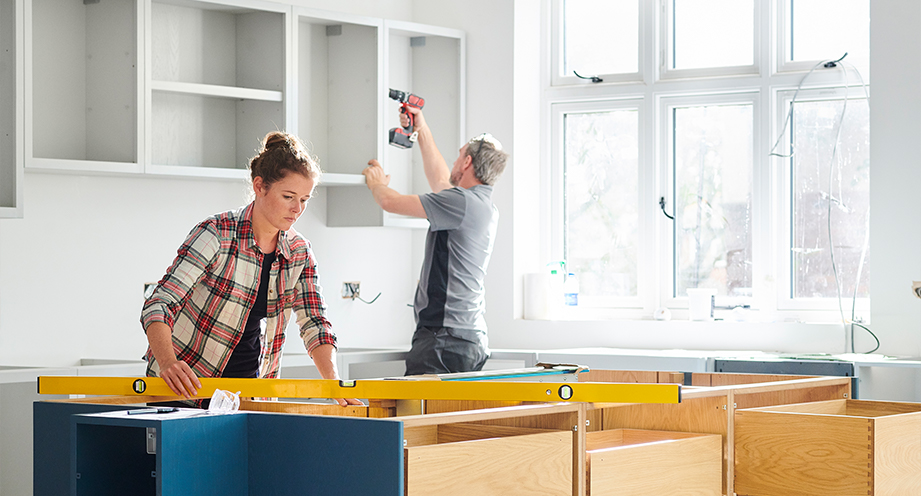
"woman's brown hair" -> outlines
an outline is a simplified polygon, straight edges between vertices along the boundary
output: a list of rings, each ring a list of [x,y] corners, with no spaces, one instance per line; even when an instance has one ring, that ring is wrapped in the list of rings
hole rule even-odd
[[[274,131],[267,134],[263,140],[259,153],[250,160],[251,180],[261,177],[265,185],[269,186],[282,179],[290,172],[298,173],[305,177],[313,180],[315,184],[319,183],[322,172],[315,158],[310,155],[305,145],[295,135],[279,131]]]

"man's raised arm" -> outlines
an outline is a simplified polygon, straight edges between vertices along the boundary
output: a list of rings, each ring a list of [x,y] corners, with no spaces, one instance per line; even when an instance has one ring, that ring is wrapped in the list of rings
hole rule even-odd
[[[414,114],[414,132],[418,132],[417,139],[422,154],[424,171],[432,191],[436,193],[444,189],[452,187],[450,180],[451,171],[437,147],[431,131],[424,118],[421,109],[410,107],[406,107],[407,111]],[[400,118],[402,127],[408,126],[408,117],[401,113]]]

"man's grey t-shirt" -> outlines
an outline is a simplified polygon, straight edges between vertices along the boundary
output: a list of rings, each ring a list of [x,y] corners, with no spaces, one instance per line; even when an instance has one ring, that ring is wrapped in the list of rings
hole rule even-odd
[[[427,234],[423,266],[414,301],[415,316],[417,325],[486,331],[484,280],[494,241],[498,220],[498,211],[491,201],[492,186],[478,185],[468,189],[457,187],[419,196],[430,224]]]

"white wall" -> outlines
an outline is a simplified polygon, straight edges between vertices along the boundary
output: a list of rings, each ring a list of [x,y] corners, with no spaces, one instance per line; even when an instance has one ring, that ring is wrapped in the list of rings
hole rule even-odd
[[[921,4],[916,0],[872,0],[871,5],[871,123],[871,228],[870,237],[871,269],[872,327],[882,341],[881,351],[893,354],[921,355],[921,301],[911,295],[912,280],[921,280],[921,167],[918,145],[921,141],[921,90]]]
[[[72,365],[81,358],[138,359],[143,353],[147,344],[139,323],[143,283],[157,281],[171,262],[181,241],[195,224],[211,214],[246,204],[246,185],[241,182],[87,176],[27,173],[25,177],[25,218],[0,221],[0,365]],[[295,228],[311,239],[320,269],[320,281],[329,306],[329,316],[340,339],[340,346],[406,346],[412,329],[412,311],[404,305],[411,300],[414,278],[410,266],[411,236],[408,230],[385,228],[325,228],[325,191],[321,187]],[[380,291],[384,294],[371,306],[338,297],[342,281],[362,281],[362,296],[368,300]],[[295,334],[286,351],[306,352]]]

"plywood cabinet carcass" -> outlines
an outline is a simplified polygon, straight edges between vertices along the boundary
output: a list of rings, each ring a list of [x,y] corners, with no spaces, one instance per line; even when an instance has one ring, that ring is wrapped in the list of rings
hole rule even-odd
[[[840,399],[836,400],[739,410],[735,413],[735,491],[741,495],[780,496],[908,495],[921,493],[921,408],[920,404]]]
[[[243,448],[257,454],[273,448],[269,444],[281,443],[293,453],[287,459],[294,461],[314,454],[305,450],[357,450],[355,454],[346,454],[348,471],[330,467],[325,476],[356,487],[369,465],[384,463],[389,467],[385,479],[395,481],[385,493],[382,486],[375,486],[374,494],[453,494],[476,495],[545,494],[598,495],[613,487],[669,493],[668,486],[673,477],[686,478],[689,469],[710,494],[716,478],[717,494],[732,494],[735,464],[732,447],[736,406],[754,407],[843,398],[851,391],[848,378],[808,378],[721,374],[705,375],[666,372],[594,371],[584,374],[590,382],[679,383],[709,384],[700,386],[683,386],[680,404],[570,403],[526,403],[511,401],[463,401],[425,400],[415,412],[402,413],[397,400],[374,400],[361,407],[282,401],[243,401],[241,407],[251,419],[238,426],[249,430]],[[40,432],[55,433],[45,440],[36,439],[35,456],[44,459],[68,448],[59,441],[69,439],[68,409],[81,414],[89,404],[100,404],[105,409],[130,408],[139,401],[137,397],[74,399],[66,403],[44,402],[35,411],[47,410],[49,415],[34,417]],[[250,483],[257,479],[280,489],[286,484],[303,485],[303,481],[287,476],[289,468],[261,465],[261,456],[245,455],[261,469],[257,476],[249,465]],[[63,481],[66,486],[71,465],[66,454],[55,462],[36,463],[38,478]],[[627,463],[615,462],[613,467],[604,467],[620,451],[634,450],[630,458],[641,464],[630,471],[628,483],[616,483]],[[313,472],[323,472],[328,461],[318,456],[310,467]],[[385,440],[370,446],[361,436],[378,436]],[[627,429],[647,431],[639,437],[623,436]],[[347,449],[336,437],[347,436]],[[121,418],[116,422],[132,422],[136,420]],[[641,462],[655,457],[657,463]],[[757,383],[758,378],[774,381]],[[106,422],[91,420],[97,426]],[[317,434],[326,442],[313,439]],[[399,424],[398,434],[391,428]]]
[[[690,494],[702,496],[718,496],[722,494],[722,439],[717,435],[626,429],[589,432],[586,441],[587,489],[590,496],[655,496],[665,494]]]

